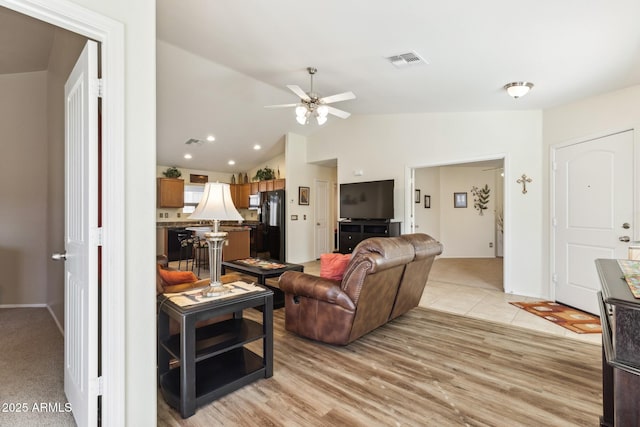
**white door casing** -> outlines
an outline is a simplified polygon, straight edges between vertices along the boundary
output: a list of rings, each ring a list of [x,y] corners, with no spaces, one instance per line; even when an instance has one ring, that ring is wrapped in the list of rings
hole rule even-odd
[[[98,102],[97,43],[88,40],[65,85],[65,249],[66,253],[65,272],[65,336],[64,389],[78,426],[97,426],[98,364],[98,167]]]
[[[552,219],[554,250],[554,258],[552,262],[552,279],[555,285],[555,300],[594,314],[599,312],[596,294],[601,288],[594,262],[597,258],[627,258],[628,246],[625,236],[632,240],[634,233],[633,215],[634,197],[634,156],[633,131],[627,131],[555,149],[553,153],[554,177],[554,200]]]
[[[329,185],[327,181],[315,180],[315,195],[314,199],[315,203],[315,258],[318,259],[322,253],[330,253],[332,251],[329,245],[329,231],[328,227],[329,221]]]

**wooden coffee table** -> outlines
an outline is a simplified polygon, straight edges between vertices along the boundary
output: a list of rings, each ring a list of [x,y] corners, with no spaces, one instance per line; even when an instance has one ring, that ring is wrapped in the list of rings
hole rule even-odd
[[[278,288],[267,284],[266,281],[269,278],[277,278],[286,271],[297,271],[304,272],[304,267],[300,264],[285,263],[275,260],[268,260],[253,258],[249,258],[243,260],[223,261],[221,267],[221,273],[225,274],[226,270],[230,270],[258,278],[257,279],[258,284],[265,286],[274,292],[273,308],[276,309],[284,307],[284,293]]]

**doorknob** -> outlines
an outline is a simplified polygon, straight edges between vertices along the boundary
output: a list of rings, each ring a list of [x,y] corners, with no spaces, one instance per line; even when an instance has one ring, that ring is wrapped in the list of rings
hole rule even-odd
[[[630,224],[626,222],[624,224],[623,222],[622,228],[624,229],[628,229],[630,228]]]
[[[630,237],[628,236],[620,236],[619,239],[619,241],[624,242],[628,242],[630,241]]]
[[[52,254],[51,258],[54,260],[61,260],[65,261],[67,257],[66,252],[64,253],[56,253]]]

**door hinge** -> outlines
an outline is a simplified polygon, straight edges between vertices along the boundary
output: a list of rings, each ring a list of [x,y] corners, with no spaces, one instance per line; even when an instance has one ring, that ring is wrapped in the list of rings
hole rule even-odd
[[[104,91],[104,80],[102,79],[97,79],[97,89],[98,97],[101,98],[103,97]]]
[[[103,246],[103,228],[101,227],[95,229],[95,233],[94,237],[96,246]]]
[[[103,394],[103,378],[101,375],[100,377],[94,378],[91,382],[90,386],[91,390],[91,395],[96,396],[102,396]]]
[[[557,219],[554,217],[553,216],[551,223],[552,221],[552,225],[554,228],[557,227]]]
[[[552,281],[553,283],[557,283],[557,279],[558,281],[557,276],[558,278],[557,274],[558,273],[553,273],[552,276]]]

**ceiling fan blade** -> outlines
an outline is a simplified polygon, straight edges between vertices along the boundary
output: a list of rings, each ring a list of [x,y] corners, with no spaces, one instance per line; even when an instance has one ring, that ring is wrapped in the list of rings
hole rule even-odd
[[[348,118],[351,114],[345,111],[329,106],[327,106],[328,110],[328,113],[344,119]]]
[[[321,103],[325,104],[342,101],[353,99],[357,98],[356,97],[354,93],[349,91],[350,92],[346,92],[334,95],[321,98],[320,101]]]
[[[266,106],[263,108],[279,108],[294,107],[298,105],[299,104],[293,103],[289,104],[287,104],[271,105]]]
[[[299,86],[295,85],[287,85],[287,87],[299,97],[303,100],[308,101],[310,100],[310,98]]]

